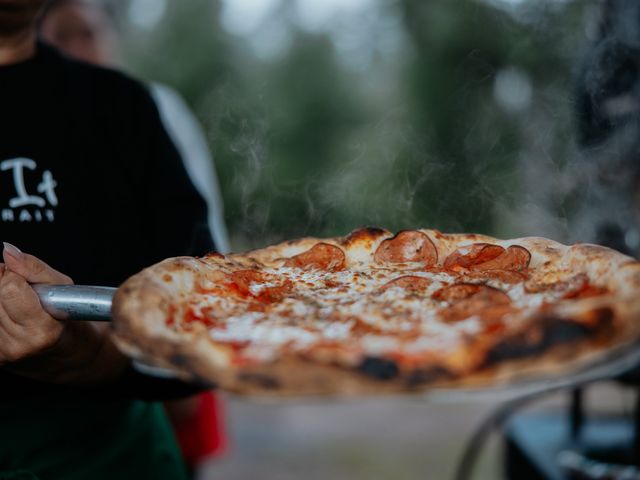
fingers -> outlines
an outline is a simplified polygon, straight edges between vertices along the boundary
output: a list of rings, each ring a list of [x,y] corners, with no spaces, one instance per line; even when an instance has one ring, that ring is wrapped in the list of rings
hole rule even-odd
[[[48,352],[54,347],[58,345],[63,337],[64,324],[55,320],[44,311],[38,297],[30,284],[37,283],[71,284],[71,279],[50,267],[46,263],[31,255],[25,254],[12,245],[5,243],[3,252],[4,264],[0,264],[0,365],[7,364],[17,365],[17,362]]]
[[[49,322],[50,318],[44,311],[36,294],[34,291],[23,277],[9,270],[7,270],[0,280],[0,305],[6,314],[14,323],[23,325],[44,322]]]
[[[0,280],[0,342],[0,365],[19,361],[45,351],[57,343],[63,331],[63,324],[50,317],[42,308],[38,298],[33,290],[23,277],[7,269]]]
[[[27,282],[32,283],[67,284],[72,284],[73,282],[69,277],[52,268],[41,260],[31,255],[23,253],[16,247],[4,241],[3,257],[5,262],[6,270],[14,272],[23,277]]]

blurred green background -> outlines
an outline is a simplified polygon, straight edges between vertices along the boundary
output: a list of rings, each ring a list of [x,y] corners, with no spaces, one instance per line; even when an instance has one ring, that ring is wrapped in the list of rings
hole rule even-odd
[[[361,225],[377,225],[389,228],[432,227],[448,231],[475,231],[505,236],[540,234],[563,240],[568,236],[565,218],[571,213],[571,190],[554,174],[575,156],[572,90],[573,74],[595,24],[599,2],[548,0],[132,0],[119,3],[126,65],[136,76],[169,84],[183,94],[204,127],[215,159],[225,203],[225,215],[235,249],[259,246],[288,237],[343,234]]]

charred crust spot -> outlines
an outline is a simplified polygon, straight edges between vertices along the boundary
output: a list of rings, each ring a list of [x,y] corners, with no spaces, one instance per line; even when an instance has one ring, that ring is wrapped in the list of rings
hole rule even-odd
[[[299,254],[285,260],[285,266],[290,267],[306,269],[318,269],[328,271],[338,271],[344,269],[346,258],[344,251],[340,247],[323,242],[319,242],[309,249]]]
[[[432,368],[421,369],[412,371],[407,377],[406,382],[407,386],[411,388],[414,387],[419,387],[451,376],[450,372],[442,367],[430,367]]]
[[[173,278],[170,274],[166,273],[162,276],[162,279],[163,281],[168,283],[172,281],[173,279]]]
[[[593,309],[589,312],[590,321],[595,327],[599,329],[612,327],[614,320],[615,315],[613,309],[610,307],[601,307]]]
[[[486,360],[487,365],[495,364],[506,360],[538,355],[557,345],[571,343],[605,334],[610,330],[613,318],[613,311],[606,307],[591,311],[595,321],[589,325],[569,319],[552,316],[545,316],[529,329],[504,340],[493,347],[488,353]]]
[[[386,359],[375,357],[366,357],[358,368],[363,373],[368,376],[381,380],[390,380],[398,376],[399,372],[397,364],[393,361]]]
[[[258,373],[242,373],[238,375],[238,379],[242,382],[249,383],[256,385],[262,388],[271,390],[276,389],[280,387],[280,382],[274,377],[270,375]]]
[[[373,227],[367,226],[356,230],[352,232],[349,236],[352,237],[357,237],[361,236],[370,237],[377,237],[383,235],[387,233],[384,229],[377,227]]]
[[[361,242],[369,242],[374,240],[381,236],[385,236],[389,233],[383,229],[376,227],[362,227],[362,228],[352,231],[349,235],[345,237],[342,243],[345,247],[351,245]]]

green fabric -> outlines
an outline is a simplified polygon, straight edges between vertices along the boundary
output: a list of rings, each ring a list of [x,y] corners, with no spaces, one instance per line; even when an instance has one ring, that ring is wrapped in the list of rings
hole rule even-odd
[[[158,480],[187,478],[171,428],[160,404],[137,401],[103,401],[68,393],[0,404],[0,480],[111,480],[115,478],[120,480],[153,478]]]

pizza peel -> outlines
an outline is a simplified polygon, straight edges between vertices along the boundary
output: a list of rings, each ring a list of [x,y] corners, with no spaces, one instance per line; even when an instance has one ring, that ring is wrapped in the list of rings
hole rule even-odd
[[[593,358],[587,363],[577,368],[553,377],[526,377],[506,383],[465,387],[436,387],[426,392],[427,399],[435,403],[466,402],[502,402],[531,397],[563,389],[573,388],[596,381],[616,377],[640,365],[640,342],[635,341],[611,349]],[[59,320],[107,321],[112,319],[111,306],[113,297],[117,289],[110,287],[71,285],[33,285],[43,307],[50,315]],[[135,367],[143,373],[164,378],[178,378],[172,370],[134,361]]]

